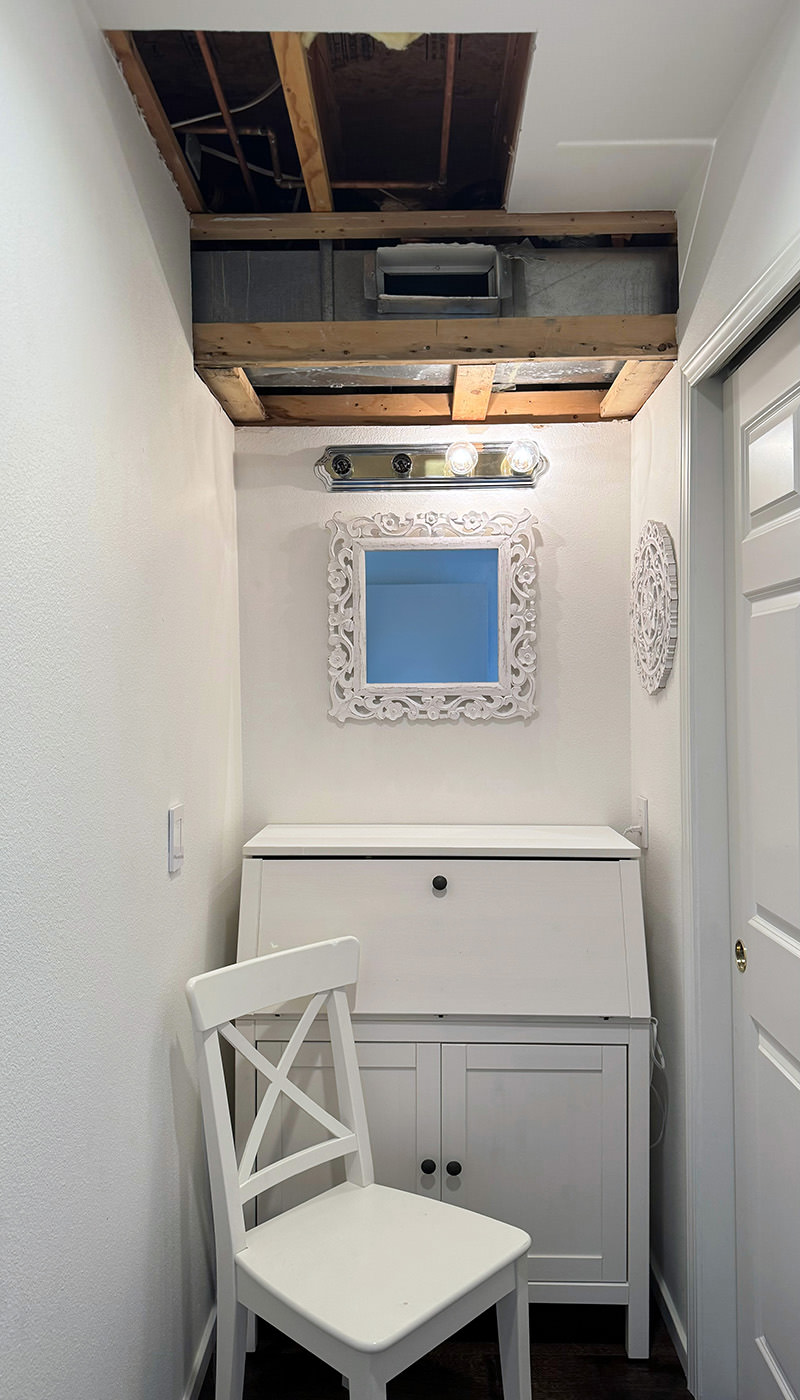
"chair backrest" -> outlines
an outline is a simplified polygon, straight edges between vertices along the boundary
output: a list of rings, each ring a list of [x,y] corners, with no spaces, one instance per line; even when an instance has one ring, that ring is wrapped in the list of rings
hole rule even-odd
[[[270,954],[191,978],[185,989],[193,1017],[217,1242],[237,1252],[246,1245],[243,1209],[248,1201],[293,1176],[335,1158],[344,1158],[348,1179],[363,1186],[372,1183],[373,1171],[362,1091],[345,988],[357,982],[360,943],[351,936]],[[335,1118],[287,1078],[303,1041],[323,1007],[327,1012],[340,1117]],[[269,1082],[238,1162],[220,1052],[221,1035]],[[328,1139],[254,1171],[260,1145],[281,1092],[314,1119],[330,1134]],[[310,998],[277,1066],[260,1053],[232,1023],[237,1018],[303,998]]]

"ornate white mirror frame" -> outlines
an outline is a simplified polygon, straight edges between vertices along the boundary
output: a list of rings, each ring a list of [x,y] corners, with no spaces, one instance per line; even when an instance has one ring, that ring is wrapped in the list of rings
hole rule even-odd
[[[489,515],[475,510],[459,515],[428,511],[415,515],[381,514],[348,519],[339,514],[327,523],[331,536],[328,574],[329,596],[329,639],[330,715],[341,722],[351,719],[491,719],[526,718],[534,715],[536,618],[535,605],[536,568],[533,529],[536,521],[529,513]],[[366,676],[365,554],[374,549],[429,549],[495,549],[498,559],[498,681],[470,683],[367,683]]]

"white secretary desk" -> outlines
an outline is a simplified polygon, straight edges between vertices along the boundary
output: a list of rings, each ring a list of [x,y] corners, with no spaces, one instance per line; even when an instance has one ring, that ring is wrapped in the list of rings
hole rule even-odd
[[[531,1302],[618,1303],[626,1305],[628,1356],[649,1355],[649,1076],[650,1010],[637,847],[606,826],[266,826],[244,847],[238,959],[351,933],[361,940],[361,969],[353,1016],[378,1182],[438,1197],[506,1220],[530,1232],[529,1289]],[[333,1088],[325,1021],[321,1019],[296,1061],[296,1081],[322,1100]],[[316,1140],[317,1127],[284,1098],[262,1150],[298,1150]],[[237,1023],[274,1060],[291,1033],[292,1008]],[[333,1181],[334,1167],[323,1167],[260,1200],[260,1213],[286,1208]],[[244,1141],[264,1087],[240,1056],[236,1089],[237,1135]]]

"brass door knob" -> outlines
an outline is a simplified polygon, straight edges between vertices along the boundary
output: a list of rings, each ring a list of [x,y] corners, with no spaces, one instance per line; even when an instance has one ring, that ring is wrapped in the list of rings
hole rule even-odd
[[[744,973],[747,967],[747,951],[741,939],[737,939],[734,950],[735,954],[736,964],[740,972]]]

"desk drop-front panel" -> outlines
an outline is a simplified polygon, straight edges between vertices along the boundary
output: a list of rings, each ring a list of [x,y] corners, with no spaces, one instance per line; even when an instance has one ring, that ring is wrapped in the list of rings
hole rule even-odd
[[[435,858],[369,859],[364,858],[261,859],[258,954],[351,933],[363,944],[356,1011],[368,1015],[514,1015],[560,1017],[630,1016],[622,867],[629,863],[615,860],[474,859]]]

